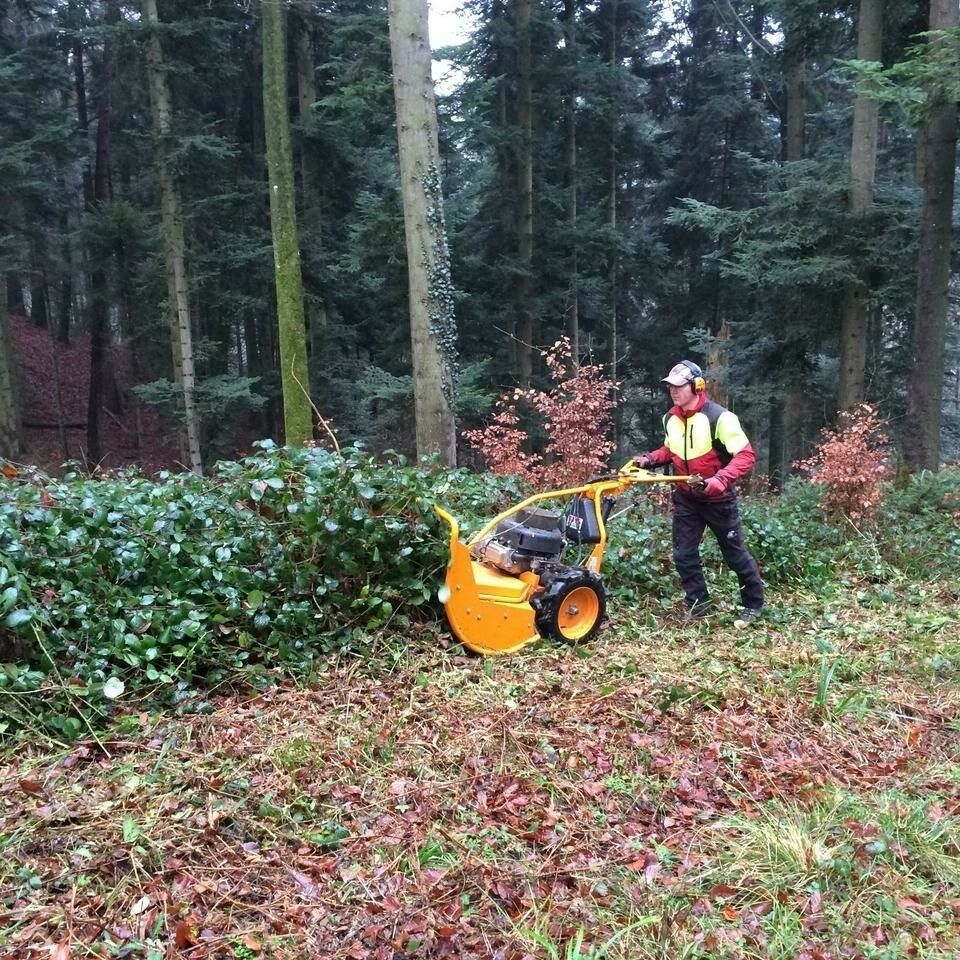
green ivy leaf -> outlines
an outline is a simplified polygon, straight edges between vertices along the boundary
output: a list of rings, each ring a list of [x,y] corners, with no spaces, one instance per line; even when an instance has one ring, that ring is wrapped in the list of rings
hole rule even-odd
[[[11,611],[4,620],[4,625],[10,628],[16,628],[30,621],[33,617],[33,611],[26,609],[21,608]]]

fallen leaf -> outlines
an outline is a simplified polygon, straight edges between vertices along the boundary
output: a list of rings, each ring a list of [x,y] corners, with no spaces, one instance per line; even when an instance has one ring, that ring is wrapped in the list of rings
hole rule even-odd
[[[195,938],[193,930],[187,920],[180,920],[177,924],[175,930],[175,940],[176,946],[182,949],[191,946],[195,943]]]
[[[20,780],[19,781],[19,787],[25,792],[31,794],[37,794],[42,792],[42,785],[35,778],[25,778]]]
[[[72,953],[68,943],[63,942],[57,945],[53,950],[50,956],[51,960],[72,960]]]
[[[131,909],[131,916],[137,916],[145,911],[152,905],[152,901],[149,895],[144,895],[135,903]]]
[[[301,872],[288,867],[287,872],[304,895],[314,899],[317,895],[317,886],[313,880],[308,876]]]

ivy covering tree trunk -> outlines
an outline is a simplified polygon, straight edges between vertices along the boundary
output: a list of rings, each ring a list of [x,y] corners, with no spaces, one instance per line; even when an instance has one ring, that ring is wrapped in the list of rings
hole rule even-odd
[[[171,127],[171,107],[158,28],[159,23],[156,0],[142,0],[143,21],[151,28],[147,43],[147,69],[152,113],[153,130],[156,140],[157,171],[161,204],[161,225],[166,272],[174,380],[182,389],[184,425],[181,443],[192,472],[202,475],[199,422],[195,401],[196,382],[188,285],[185,261],[185,240],[181,200],[169,158]]]
[[[838,405],[839,410],[851,410],[864,400],[868,329],[868,285],[865,277],[847,285],[841,318]],[[855,99],[850,160],[850,212],[856,218],[862,218],[872,205],[877,145],[879,104],[875,98],[869,97],[859,88]],[[857,60],[873,62],[881,60],[882,51],[883,0],[861,0],[858,27]]]
[[[905,460],[910,467],[935,470],[939,468],[945,362],[946,332],[957,136],[957,101],[942,89],[935,89],[931,95],[926,121],[919,135],[918,152],[918,177],[923,193],[920,223],[917,290],[913,342],[913,358],[907,393],[907,417],[903,448]],[[930,0],[930,31],[957,28],[960,16],[957,0]],[[945,43],[947,39],[931,37],[930,46]]]
[[[312,417],[308,387],[308,374],[302,277],[297,232],[292,149],[287,91],[286,13],[284,0],[262,0],[263,100],[275,273],[277,313],[285,439],[288,445],[302,445],[312,439]]]
[[[416,443],[418,456],[437,454],[445,465],[452,466],[457,462],[453,399],[452,368],[456,346],[453,292],[439,172],[438,126],[431,68],[431,54],[428,31],[428,8],[426,0],[388,0],[388,11],[407,260],[416,425]]]

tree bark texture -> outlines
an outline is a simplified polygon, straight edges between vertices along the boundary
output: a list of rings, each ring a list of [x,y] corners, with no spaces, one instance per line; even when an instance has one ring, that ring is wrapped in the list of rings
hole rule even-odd
[[[18,459],[21,451],[20,440],[21,435],[18,398],[15,379],[15,367],[8,317],[6,284],[0,284],[0,459]]]
[[[100,426],[103,396],[104,366],[109,317],[109,294],[105,267],[102,262],[96,262],[90,272],[90,367],[87,418],[87,459],[92,467],[99,465],[103,457]],[[103,75],[97,102],[97,128],[91,204],[88,213],[109,201],[111,190],[109,169],[110,152],[111,97],[114,66],[113,42],[109,38],[104,42]],[[106,21],[114,24],[119,18],[119,11],[114,1],[107,8]]]
[[[533,266],[533,124],[531,26],[533,0],[514,0],[517,37],[517,109],[518,129],[517,174],[519,209],[518,228],[518,275],[516,299],[518,380],[523,388],[529,386],[532,374],[534,323],[532,296]]]
[[[803,306],[799,298],[793,297],[786,305],[784,317],[786,331],[784,347],[781,353],[784,378],[781,384],[782,396],[773,402],[782,404],[782,416],[778,413],[771,418],[770,474],[775,485],[780,485],[791,471],[793,462],[800,456],[803,448],[803,430],[806,419],[805,346],[796,333]],[[786,93],[786,108],[782,130],[784,161],[789,162],[803,160],[805,151],[806,78],[805,39],[802,25],[796,18],[786,24],[785,51]]]
[[[865,388],[869,294],[866,278],[862,276],[846,288],[841,317],[838,410],[850,410],[865,399]],[[853,217],[861,217],[872,207],[878,131],[878,102],[858,91],[855,99],[850,159],[850,182],[849,205]],[[857,60],[880,61],[882,56],[883,0],[860,0],[857,53]]]
[[[161,204],[161,224],[166,271],[174,379],[182,387],[184,422],[183,441],[187,462],[192,472],[202,476],[199,418],[195,402],[196,377],[192,341],[192,324],[190,311],[188,282],[185,261],[185,239],[182,207],[179,190],[169,162],[169,140],[171,133],[171,105],[169,89],[165,78],[156,0],[142,0],[143,21],[152,28],[147,43],[148,78],[154,134],[157,142],[157,167]]]
[[[301,205],[305,245],[303,260],[306,317],[309,334],[309,370],[311,395],[322,408],[319,385],[325,379],[323,357],[326,336],[327,316],[325,298],[320,283],[322,205],[320,191],[321,175],[318,164],[318,155],[307,132],[317,98],[313,34],[313,0],[299,0],[295,49],[297,65],[298,102],[301,131],[299,151],[302,201]],[[311,280],[314,293],[311,297]]]
[[[293,164],[287,89],[286,13],[283,0],[262,0],[263,62],[263,99],[276,286],[277,312],[285,439],[288,445],[303,445],[312,439],[313,427],[309,393],[302,275],[297,233]]]
[[[913,336],[913,356],[907,392],[907,414],[903,445],[904,460],[912,468],[938,469],[940,462],[940,440],[942,417],[947,313],[957,135],[957,103],[936,92],[929,103],[927,117],[918,139],[919,179],[923,194],[920,218],[917,291]],[[930,0],[930,31],[957,27],[959,17],[957,0]]]
[[[575,371],[579,364],[579,291],[578,287],[579,247],[577,234],[578,220],[578,168],[576,102],[578,91],[578,54],[576,30],[576,9],[575,0],[564,0],[564,35],[568,58],[569,77],[564,106],[566,130],[567,220],[570,244],[569,279],[565,312],[565,331],[571,345],[571,359]]]
[[[452,367],[456,344],[452,286],[439,173],[438,127],[432,78],[427,0],[388,0],[388,10],[406,243],[415,404],[417,452],[419,456],[437,454],[445,465],[452,466],[457,462],[453,399]]]
[[[609,358],[610,380],[616,383],[618,376],[617,350],[618,346],[618,303],[619,269],[617,227],[619,107],[617,93],[616,69],[618,61],[618,0],[609,0],[609,26],[610,30],[608,54],[611,80],[613,87],[611,91],[610,138],[608,160],[608,178],[607,221],[611,243],[608,261],[608,278],[610,302],[609,329]],[[615,450],[619,448],[620,424],[620,412],[617,392],[614,388],[611,398],[613,409],[612,415],[613,441]]]

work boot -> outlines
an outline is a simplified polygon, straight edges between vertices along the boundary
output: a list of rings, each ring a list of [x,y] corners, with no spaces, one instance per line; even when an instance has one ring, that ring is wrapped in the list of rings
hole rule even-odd
[[[761,618],[763,614],[763,608],[751,608],[747,607],[740,610],[738,615],[738,619],[746,622],[750,622]]]

